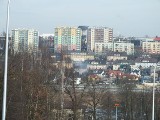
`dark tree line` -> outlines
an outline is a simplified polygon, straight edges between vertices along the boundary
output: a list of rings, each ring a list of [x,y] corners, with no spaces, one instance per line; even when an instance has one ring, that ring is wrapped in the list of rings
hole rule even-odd
[[[49,102],[49,97],[48,93],[52,91],[54,92],[54,90],[51,90],[51,88],[44,83],[50,79],[47,79],[51,76],[51,72],[55,71],[55,66],[54,68],[51,64],[50,58],[45,56],[40,59],[38,59],[35,55],[26,53],[21,54],[9,55],[8,72],[8,81],[7,102],[7,110],[6,119],[9,120],[15,120],[19,119],[24,120],[48,120],[50,115]],[[3,71],[1,69],[1,83],[2,81],[3,75]],[[50,99],[52,99],[52,94],[50,94]]]

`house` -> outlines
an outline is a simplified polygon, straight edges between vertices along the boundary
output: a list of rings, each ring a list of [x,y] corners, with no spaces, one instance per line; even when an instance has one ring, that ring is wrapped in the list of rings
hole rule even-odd
[[[122,75],[123,80],[124,79],[131,80],[139,80],[139,76],[131,74],[126,73]]]
[[[135,80],[139,80],[139,76],[127,73],[125,73],[119,70],[110,70],[106,73],[110,76],[109,77],[122,79]]]
[[[152,40],[156,41],[160,41],[160,37],[157,36]]]
[[[88,76],[88,80],[91,81],[98,81],[102,79],[96,74],[92,74]]]
[[[102,69],[95,69],[94,71],[93,69],[93,74],[95,74],[102,78],[104,78],[106,75],[105,71]]]
[[[54,62],[51,64],[57,68],[60,68],[62,64],[62,62],[60,61],[56,61],[58,62]],[[65,62],[64,67],[69,68],[73,68],[73,62]]]
[[[127,60],[127,53],[125,52],[111,52],[107,53],[107,61],[111,61],[122,60]]]
[[[72,61],[81,61],[90,60],[94,60],[94,53],[78,52],[74,51],[70,52],[68,51],[66,55],[65,56],[65,57],[69,57]]]
[[[87,65],[87,69],[93,69],[91,70],[96,69],[104,69],[105,71],[106,67],[107,69],[106,62],[105,60],[88,60],[85,62],[89,63]]]
[[[118,70],[109,70],[109,72],[108,70],[106,74],[110,77],[115,78],[119,77],[117,78],[121,78],[124,73],[122,71]]]
[[[157,59],[153,58],[152,58],[148,55],[142,55],[142,56],[137,58],[136,60],[135,58],[135,65],[136,67],[147,68],[149,67],[156,66],[157,62]]]
[[[113,70],[120,70],[126,72],[131,72],[131,69],[135,66],[135,62],[132,60],[117,60],[113,62]]]
[[[141,75],[141,71],[139,67],[134,67],[136,66],[132,67],[131,72],[130,74],[135,75],[140,77]]]

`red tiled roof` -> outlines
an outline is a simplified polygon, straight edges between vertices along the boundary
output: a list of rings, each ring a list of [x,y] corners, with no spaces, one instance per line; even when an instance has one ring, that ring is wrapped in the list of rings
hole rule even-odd
[[[98,75],[94,74],[90,75],[87,77],[91,80],[100,80],[100,77]]]
[[[160,37],[155,37],[154,40],[156,41],[160,41]]]
[[[129,74],[125,73],[127,74],[124,74],[122,75],[128,78],[137,77],[136,75]]]
[[[110,70],[109,69],[108,74],[118,75],[122,75],[124,73],[118,70]]]
[[[99,78],[99,76],[95,74],[92,74],[87,77],[94,78]]]
[[[111,75],[111,74],[118,77],[122,78],[127,77],[125,78],[132,79],[137,78],[137,76],[135,75],[130,74],[121,72],[122,71],[116,70],[111,70],[107,72],[109,73],[107,74]]]

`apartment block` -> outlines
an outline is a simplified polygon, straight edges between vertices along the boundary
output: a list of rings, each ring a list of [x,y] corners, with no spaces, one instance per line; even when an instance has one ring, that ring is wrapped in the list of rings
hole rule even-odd
[[[128,53],[126,54],[129,55],[133,55],[134,53],[134,44],[133,43],[123,42],[116,42],[112,45],[115,45],[113,47],[113,51],[124,52]]]
[[[14,52],[14,53],[21,52],[36,52],[38,51],[39,41],[39,34],[37,30],[31,29],[16,29],[12,30],[12,48]]]
[[[112,42],[113,38],[113,29],[106,27],[95,27],[91,28],[88,28],[87,37],[87,51],[94,51],[95,49],[95,43],[105,43]]]
[[[142,44],[142,48],[143,52],[149,53],[152,54],[160,54],[160,42],[158,41],[146,41],[148,42],[143,42]]]
[[[133,43],[119,42],[110,42],[108,43],[95,43],[95,53],[98,54],[102,54],[110,51],[119,52],[126,52],[128,56],[129,55],[135,54],[134,53],[134,44]]]
[[[56,52],[60,52],[62,50],[67,51],[65,50],[70,51],[81,51],[81,42],[82,30],[80,28],[74,27],[58,27],[56,28],[55,29],[54,44],[54,51]]]

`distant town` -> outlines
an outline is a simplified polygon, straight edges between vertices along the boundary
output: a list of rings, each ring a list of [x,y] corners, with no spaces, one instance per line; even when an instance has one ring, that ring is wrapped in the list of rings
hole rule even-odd
[[[64,59],[68,57],[70,59],[70,63],[66,63],[65,67],[66,66],[71,67],[76,66],[76,71],[82,74],[88,71],[92,71],[88,77],[94,80],[104,80],[110,83],[114,83],[116,78],[123,79],[128,79],[137,81],[137,83],[147,84],[152,83],[153,74],[153,70],[156,65],[156,71],[158,71],[159,64],[160,58],[159,56],[160,52],[160,37],[156,36],[152,37],[129,37],[127,38],[120,35],[115,37],[113,36],[113,32],[114,32],[112,28],[104,27],[98,27],[80,26],[77,27],[56,27],[53,34],[45,34],[39,35],[39,31],[32,29],[13,29],[9,38],[9,47],[12,54],[16,54],[22,52],[35,53],[39,58],[42,53],[42,48],[46,48],[52,57],[55,58],[54,65],[58,62],[62,60],[62,53]],[[5,33],[2,33],[0,37],[0,42],[1,56],[4,52]],[[156,77],[156,83],[160,82],[159,81],[159,72],[157,72]]]
[[[114,29],[106,27],[98,27],[80,26],[74,27],[66,26],[64,27],[56,27],[53,34],[39,34],[39,31],[32,29],[13,29],[10,34],[9,39],[9,65],[11,65],[9,77],[15,85],[20,85],[14,89],[22,93],[15,92],[22,103],[30,106],[27,110],[34,113],[38,108],[35,106],[39,104],[38,99],[47,99],[47,109],[50,114],[49,116],[46,112],[47,120],[49,120],[55,116],[54,120],[112,120],[118,117],[118,120],[146,120],[151,118],[151,112],[146,112],[151,110],[151,105],[147,108],[147,99],[151,104],[152,88],[154,84],[156,92],[159,93],[160,81],[160,36],[144,37],[127,37],[120,35],[114,36]],[[5,31],[0,36],[0,52],[1,64],[4,60],[5,38]],[[25,100],[19,96],[32,92],[36,95],[28,94],[30,102],[23,103]],[[33,119],[41,120],[38,117],[26,112],[21,119],[26,115],[28,119],[32,120]],[[159,110],[160,107],[156,109],[156,120],[160,119]],[[48,97],[49,93],[54,93],[53,97]],[[9,89],[14,88],[11,83]],[[157,104],[159,103],[160,99],[157,97]],[[8,116],[12,120],[15,116]],[[3,64],[0,66],[3,72]],[[30,105],[34,99],[33,105],[31,107]],[[33,112],[31,109],[35,104]],[[12,96],[12,89],[9,95]],[[22,79],[27,81],[22,83]],[[40,111],[37,115],[41,116]],[[42,110],[43,106],[39,106]],[[130,102],[131,99],[135,102]],[[118,106],[119,111],[116,110]],[[66,111],[70,109],[73,111]],[[34,90],[31,89],[33,86]],[[36,81],[35,83],[31,81]]]

